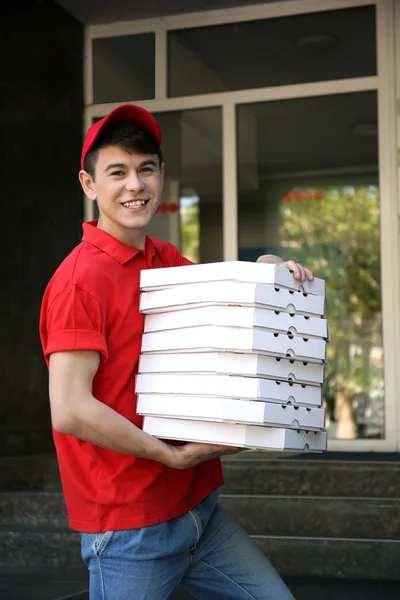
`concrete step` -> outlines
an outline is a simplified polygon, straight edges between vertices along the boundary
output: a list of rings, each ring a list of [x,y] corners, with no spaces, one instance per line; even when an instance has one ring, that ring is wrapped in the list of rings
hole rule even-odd
[[[86,568],[84,564],[77,568],[37,567],[12,567],[0,568],[0,600],[89,600],[88,592],[84,591],[88,586],[88,576]],[[399,600],[399,582],[381,581],[374,581],[310,578],[301,578],[285,577],[286,583],[297,600],[352,600],[375,600],[380,597],[386,600]],[[173,596],[173,600],[194,600],[194,596],[180,588]]]
[[[278,496],[221,494],[220,502],[234,518],[240,522],[249,534],[318,537],[343,537],[391,539],[400,539],[400,499],[371,499]],[[67,518],[62,493],[21,492],[9,493],[1,492],[0,497],[0,527],[14,529],[24,527],[33,528],[67,528]]]
[[[26,528],[21,528],[18,530],[9,530],[2,528],[0,531],[0,566],[4,567],[21,566],[37,566],[72,567],[80,565],[83,562],[80,554],[80,537],[78,533],[70,531],[49,529],[34,530]]]
[[[26,526],[30,528],[47,526],[60,527],[67,527],[67,518],[63,495],[61,492],[0,492],[0,527],[9,527],[13,529],[18,526]]]
[[[31,567],[17,566],[0,567],[0,600],[58,600],[70,598],[76,598],[88,588],[88,572],[83,560],[81,565],[73,568],[64,567],[38,566]],[[85,598],[89,599],[87,593]]]
[[[44,454],[40,455],[15,457],[0,457],[0,491],[61,491],[59,471],[55,454]]]
[[[383,495],[387,498],[400,498],[400,455],[393,455],[398,459],[384,460],[385,455],[359,454],[350,460],[335,454],[328,453],[320,458],[271,458],[268,453],[248,452],[241,454],[223,458],[225,482],[224,492],[228,494],[257,494],[291,496],[297,495],[347,497],[379,497]],[[28,457],[0,457],[0,491],[61,491],[59,473],[55,455],[47,454]]]
[[[284,576],[361,578],[376,579],[400,580],[400,572],[398,567],[400,559],[400,542],[393,541],[349,539],[313,538],[265,536],[253,536],[255,541],[277,569]],[[49,531],[36,532],[28,531],[0,531],[0,564],[1,568],[18,566],[31,567],[75,567],[81,565],[79,533],[59,531]]]
[[[298,536],[308,537],[388,539],[393,540],[400,539],[400,499],[349,498],[300,497],[253,495],[231,495],[223,494],[220,499],[221,503],[234,518],[239,521],[249,534],[261,535]]]
[[[261,549],[282,576],[323,577],[359,579],[393,580],[400,581],[400,541],[371,540],[349,539],[285,537],[265,536],[252,536]],[[343,596],[346,600],[352,596]]]
[[[358,460],[301,459],[269,459],[267,453],[250,452],[223,458],[223,467],[225,480],[224,493],[229,494],[258,494],[288,496],[301,496],[366,497],[370,498],[384,496],[388,498],[400,498],[400,465],[399,460],[388,461],[380,460],[364,460],[362,454]]]

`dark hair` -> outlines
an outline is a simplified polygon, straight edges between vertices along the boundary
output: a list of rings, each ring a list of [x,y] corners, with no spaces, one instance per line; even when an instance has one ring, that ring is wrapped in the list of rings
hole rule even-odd
[[[90,174],[94,180],[95,172],[95,168],[99,149],[109,145],[119,145],[134,151],[145,154],[154,154],[158,156],[160,165],[161,166],[163,159],[161,148],[151,133],[146,129],[136,123],[129,121],[118,121],[112,123],[101,132],[95,143],[86,156],[84,162],[84,170]]]

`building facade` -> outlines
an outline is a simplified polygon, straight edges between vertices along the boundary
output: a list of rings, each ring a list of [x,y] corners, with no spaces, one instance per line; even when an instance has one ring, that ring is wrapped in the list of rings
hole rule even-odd
[[[174,243],[194,261],[255,260],[259,254],[272,252],[305,263],[328,282],[327,311],[331,336],[323,397],[328,415],[329,451],[321,456],[244,453],[224,460],[225,483],[220,501],[245,527],[283,576],[337,577],[399,580],[399,543],[400,371],[396,361],[400,331],[398,219],[399,211],[400,0],[292,0],[251,4],[252,0],[213,0],[213,10],[204,11],[204,0],[154,0],[150,3],[35,0],[28,5],[15,1],[0,20],[1,137],[4,146],[0,165],[4,280],[0,309],[2,388],[0,408],[0,492],[3,531],[0,536],[0,566],[68,567],[81,564],[78,535],[67,531],[51,432],[47,379],[38,333],[39,308],[46,284],[61,261],[80,240],[82,221],[96,217],[95,205],[84,198],[77,178],[83,137],[89,125],[123,102],[135,102],[154,112],[162,127],[166,174],[164,197],[149,233]]]
[[[51,449],[46,373],[37,336],[37,323],[43,288],[61,260],[79,240],[81,221],[96,217],[95,206],[82,197],[77,179],[81,141],[89,125],[120,103],[136,102],[155,114],[162,128],[166,173],[165,196],[150,233],[175,243],[183,253],[195,261],[254,260],[259,254],[271,252],[303,262],[328,281],[327,314],[331,331],[325,389],[330,451],[398,452],[400,448],[400,377],[396,353],[400,331],[398,216],[399,212],[398,171],[400,74],[400,0],[299,0],[254,4],[244,0],[238,6],[199,12],[201,1],[152,3],[153,17],[141,18],[146,7],[120,1],[112,4],[36,1],[22,14],[17,2],[1,22],[3,105],[1,121],[6,144],[2,191],[5,214],[5,249],[13,248],[6,262],[7,286],[2,298],[4,401],[0,410],[3,455]],[[223,7],[236,2],[220,0],[213,5]],[[25,183],[18,192],[21,172]]]
[[[164,200],[150,233],[175,243],[182,253],[197,261],[254,260],[262,253],[273,253],[305,263],[328,282],[327,312],[331,333],[325,388],[330,450],[344,451],[398,451],[400,447],[399,373],[396,352],[399,335],[399,287],[397,123],[399,44],[400,3],[389,0],[330,0],[324,3],[307,0],[298,0],[100,24],[85,27],[85,129],[120,103],[135,102],[156,114],[162,129],[166,171]],[[96,217],[95,205],[85,201],[85,219]]]

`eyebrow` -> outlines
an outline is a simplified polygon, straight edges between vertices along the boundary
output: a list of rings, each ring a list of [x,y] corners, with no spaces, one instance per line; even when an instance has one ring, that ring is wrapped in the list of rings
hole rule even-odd
[[[126,170],[127,166],[127,165],[123,163],[111,163],[104,169],[104,173],[110,170],[117,168],[123,169],[124,167]]]
[[[105,168],[103,172],[105,173],[115,168],[124,169],[128,168],[126,164],[124,163],[111,163]],[[138,165],[138,168],[142,168],[145,166],[153,166],[157,167],[157,165],[156,161],[152,159],[149,159],[144,161]]]
[[[153,166],[157,167],[158,166],[155,160],[151,159],[147,159],[149,160],[143,161],[144,162],[140,163],[139,168],[141,168],[145,166]]]

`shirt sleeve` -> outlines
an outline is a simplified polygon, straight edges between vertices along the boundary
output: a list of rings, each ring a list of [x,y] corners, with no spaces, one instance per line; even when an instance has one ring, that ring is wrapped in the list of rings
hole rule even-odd
[[[179,253],[178,249],[174,246],[171,247],[174,249],[174,266],[186,266],[196,264],[184,257]]]
[[[100,352],[103,361],[107,360],[108,352],[105,331],[105,323],[98,300],[89,293],[74,285],[57,295],[48,308],[46,318],[47,342],[44,349],[45,357],[48,358],[52,353],[57,352],[79,350],[94,350]]]

